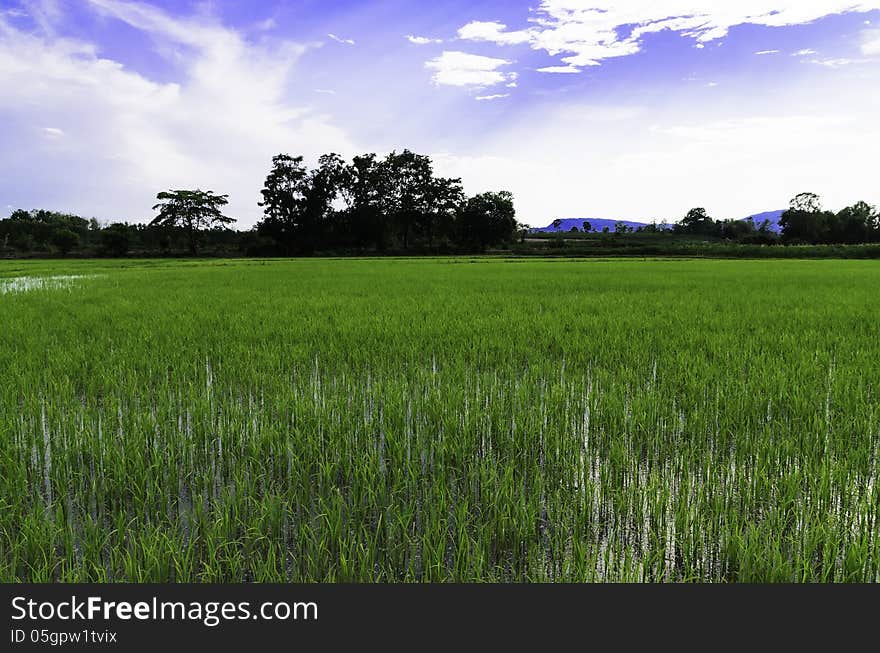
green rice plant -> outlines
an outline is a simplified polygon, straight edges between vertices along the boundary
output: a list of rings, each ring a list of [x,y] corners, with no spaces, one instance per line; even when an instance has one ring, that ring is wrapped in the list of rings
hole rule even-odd
[[[872,261],[513,260],[477,259],[0,262],[0,516],[0,582],[880,582],[878,461],[880,449],[879,267]]]

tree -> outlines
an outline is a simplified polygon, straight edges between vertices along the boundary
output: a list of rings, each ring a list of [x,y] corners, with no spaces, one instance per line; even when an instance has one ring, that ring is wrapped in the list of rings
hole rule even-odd
[[[293,253],[297,237],[303,238],[308,241],[313,239],[313,226],[308,224],[306,219],[305,200],[309,185],[309,173],[302,156],[293,157],[286,154],[280,154],[272,158],[272,167],[264,183],[264,187],[261,192],[263,199],[258,205],[264,208],[264,219],[256,226],[259,233],[270,238],[280,246],[286,255]]]
[[[563,220],[561,219],[556,219],[552,221],[552,226],[554,230],[559,230],[563,224]]]
[[[332,228],[335,215],[334,204],[343,194],[342,190],[346,186],[350,171],[344,160],[338,154],[333,153],[320,156],[317,168],[309,172],[305,180],[301,229],[305,247],[309,254],[317,247],[321,247]]]
[[[102,251],[109,256],[120,257],[124,256],[128,253],[131,244],[130,229],[128,225],[121,223],[113,223],[100,231],[100,246]]]
[[[459,219],[462,241],[483,251],[488,247],[512,240],[515,236],[517,225],[512,193],[505,191],[483,193],[470,198],[463,207]]]
[[[853,244],[870,242],[876,229],[876,213],[874,208],[865,202],[861,201],[849,207],[844,208],[836,215],[833,226],[833,241],[839,243],[846,243]]]
[[[806,192],[799,194],[790,201],[790,210],[795,212],[818,213],[822,211],[822,205],[820,197],[813,193]]]
[[[801,193],[791,200],[789,209],[783,213],[779,220],[783,239],[789,242],[820,243],[827,242],[830,238],[833,225],[834,214],[828,214],[822,211],[820,197],[812,193]]]
[[[68,227],[64,227],[54,230],[51,237],[54,246],[65,256],[71,252],[80,242],[80,236]]]
[[[400,154],[393,150],[381,164],[380,186],[381,190],[381,201],[385,214],[391,218],[404,249],[408,249],[412,232],[424,215],[428,213],[431,194],[431,183],[433,172],[431,161],[429,157],[405,150]]]
[[[625,222],[619,221],[615,223],[614,230],[616,234],[626,234],[632,232],[632,228],[628,226]]]
[[[716,229],[715,221],[708,215],[705,208],[700,207],[691,209],[679,224],[679,231],[687,234],[702,235],[712,235]]]
[[[160,213],[150,224],[168,229],[181,228],[187,237],[190,253],[197,256],[203,230],[224,227],[236,221],[222,214],[220,208],[228,203],[228,195],[216,195],[211,191],[198,190],[172,190],[160,192],[156,197],[161,201],[152,208]]]
[[[347,182],[341,189],[344,200],[348,206],[343,226],[356,244],[361,247],[371,244],[381,251],[387,247],[389,238],[389,224],[382,210],[381,197],[381,180],[382,170],[375,153],[355,156],[348,168]]]
[[[584,233],[590,233],[592,230],[592,226],[590,222],[586,221],[585,220],[582,224],[582,229]]]
[[[436,238],[452,236],[456,214],[465,199],[461,178],[449,178],[435,177],[428,180],[426,200],[426,211],[418,221],[418,225],[426,239],[429,247],[434,248]]]

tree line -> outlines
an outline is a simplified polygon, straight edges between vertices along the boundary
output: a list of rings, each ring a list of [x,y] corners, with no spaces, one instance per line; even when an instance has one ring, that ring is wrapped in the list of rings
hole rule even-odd
[[[261,192],[264,217],[256,226],[257,234],[269,240],[285,255],[306,254],[332,249],[385,251],[389,250],[416,251],[460,250],[480,251],[514,240],[518,229],[512,194],[506,191],[484,193],[468,198],[463,191],[461,179],[435,176],[430,157],[405,150],[399,153],[395,151],[380,159],[374,154],[355,156],[349,164],[335,153],[321,156],[315,169],[309,169],[301,156],[277,155]]]
[[[237,221],[223,213],[229,196],[201,190],[164,190],[157,195],[156,216],[147,224],[116,222],[106,225],[72,215],[49,211],[16,211],[0,223],[0,255],[55,253],[65,255],[75,252],[109,256],[169,254],[185,251],[194,256],[209,250],[212,254],[281,255],[388,253],[431,253],[480,252],[512,242],[526,227],[517,223],[512,193],[506,191],[486,192],[469,197],[464,193],[461,179],[436,176],[430,157],[405,150],[380,158],[374,153],[354,157],[349,163],[337,154],[321,155],[315,168],[307,166],[303,156],[275,155],[261,191],[263,218],[250,230],[237,231],[230,227]]]
[[[862,200],[835,213],[823,208],[820,196],[808,192],[799,194],[790,201],[789,207],[779,218],[780,234],[775,233],[768,220],[757,225],[753,220],[713,220],[703,208],[692,209],[674,228],[675,233],[712,237],[720,239],[757,244],[771,244],[775,242],[799,245],[834,245],[880,243],[880,211]]]
[[[15,210],[8,218],[0,220],[0,256],[70,254],[121,257],[211,253],[232,256],[397,253],[475,253],[520,242],[518,248],[527,247],[528,226],[517,223],[512,194],[506,191],[486,192],[467,198],[460,180],[435,175],[430,157],[404,150],[379,158],[375,153],[356,156],[349,162],[335,153],[319,157],[316,168],[307,167],[303,156],[275,155],[261,192],[262,219],[251,229],[238,231],[231,228],[236,220],[223,214],[229,196],[201,190],[168,190],[157,193],[156,216],[147,223],[114,222],[106,225],[71,214],[40,210]],[[677,224],[654,224],[636,229],[619,222],[614,239],[633,234],[650,234],[757,245],[792,244],[808,245],[880,243],[880,212],[864,201],[835,212],[824,210],[818,195],[801,192],[779,219],[780,234],[766,221],[757,225],[753,220],[716,220],[703,208],[693,208]],[[589,221],[583,221],[583,232],[593,231]]]

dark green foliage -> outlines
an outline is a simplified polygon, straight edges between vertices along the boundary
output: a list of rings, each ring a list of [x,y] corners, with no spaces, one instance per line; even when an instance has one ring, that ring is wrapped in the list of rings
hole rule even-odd
[[[823,210],[820,198],[812,193],[802,193],[791,200],[790,207],[781,217],[782,237],[785,242],[804,244],[854,244],[880,242],[880,215],[874,207],[862,201],[845,208],[836,214],[830,211]]]
[[[355,157],[348,164],[337,154],[322,155],[315,170],[308,169],[302,156],[276,155],[262,192],[265,217],[257,226],[257,232],[275,244],[278,253],[306,255],[318,252],[365,251],[413,253],[485,248],[503,243],[515,237],[516,223],[499,231],[494,225],[479,225],[479,215],[466,214],[468,203],[462,189],[461,180],[435,176],[430,158],[407,150],[392,152],[381,160],[373,153]],[[510,214],[513,218],[512,197],[508,192]]]
[[[65,227],[52,231],[51,239],[52,243],[62,255],[67,255],[80,243],[80,236],[70,228]]]
[[[228,203],[228,195],[216,195],[211,191],[198,190],[177,190],[160,192],[156,197],[161,201],[152,208],[159,211],[159,215],[152,221],[151,225],[168,229],[179,228],[183,230],[188,240],[190,252],[193,256],[197,255],[203,232],[208,229],[222,228],[236,221],[222,214],[221,207]]]
[[[491,245],[511,241],[515,236],[517,224],[515,217],[512,194],[506,191],[494,193],[490,192],[483,193],[469,199],[462,209],[459,219],[462,242],[484,251]]]
[[[102,251],[105,255],[117,257],[125,256],[128,252],[131,246],[132,239],[131,234],[132,227],[122,223],[113,223],[100,231],[100,243]]]

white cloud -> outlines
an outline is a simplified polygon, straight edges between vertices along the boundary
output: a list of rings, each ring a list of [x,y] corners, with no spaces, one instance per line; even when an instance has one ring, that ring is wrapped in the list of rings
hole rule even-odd
[[[319,94],[332,95],[336,95],[336,91],[335,90],[327,89],[323,89],[317,88],[319,89],[314,89],[314,92]]]
[[[862,39],[861,51],[866,56],[875,56],[880,55],[880,30],[865,30],[862,34]]]
[[[338,43],[346,45],[354,46],[355,42],[353,39],[343,38],[331,33],[328,33],[327,36],[332,40]]]
[[[467,24],[458,31],[461,39],[492,42],[501,45],[529,44],[533,49],[545,51],[553,56],[561,55],[562,64],[578,67],[597,64],[606,59],[634,54],[640,51],[645,36],[667,30],[697,41],[697,47],[724,38],[732,27],[747,24],[775,27],[808,23],[825,16],[847,12],[864,12],[880,9],[880,0],[739,0],[735,3],[698,0],[634,0],[624,3],[614,0],[542,0],[529,20],[534,25],[522,30],[508,30],[505,24],[495,21],[475,21]]]
[[[421,36],[407,35],[405,38],[411,43],[417,45],[439,44],[443,42],[443,39],[435,39]]]
[[[54,34],[54,24],[61,18],[63,11],[57,0],[22,0],[21,4],[24,10],[18,9],[14,9],[8,14],[12,17],[20,17],[29,16],[40,28],[45,34]]]
[[[42,130],[45,136],[51,138],[56,138],[60,137],[64,135],[64,131],[59,128],[51,127],[44,127]]]
[[[506,98],[511,96],[508,92],[504,94],[496,94],[480,96],[476,96],[474,100],[481,101],[491,101]]]
[[[261,21],[257,22],[255,26],[257,30],[262,31],[267,31],[275,29],[277,26],[277,21],[275,17],[270,17]]]
[[[21,31],[0,20],[0,142],[18,152],[15,162],[0,159],[0,196],[18,203],[24,188],[44,206],[109,219],[147,219],[157,191],[169,188],[208,188],[231,195],[228,214],[250,225],[259,217],[259,191],[274,154],[287,150],[313,158],[327,150],[346,154],[358,151],[343,132],[305,106],[290,105],[286,96],[299,58],[307,49],[303,45],[271,39],[250,44],[239,33],[203,19],[178,19],[147,5],[113,0],[89,0],[106,17],[123,22],[153,38],[174,67],[175,82],[156,81],[100,56],[93,43]],[[48,150],[45,125],[76,125]]]
[[[796,57],[799,56],[807,56],[819,54],[816,50],[810,49],[802,49],[792,53],[791,57],[792,56]]]
[[[507,31],[507,25],[494,21],[472,21],[458,30],[458,37],[465,40],[484,41],[491,42],[502,45],[516,45],[532,42],[534,30]]]
[[[803,62],[830,68],[837,68],[854,64],[867,63],[867,60],[861,59],[839,58],[827,58],[823,59],[812,59]]]
[[[766,55],[779,54],[780,50],[776,49],[774,50],[766,50],[755,52],[755,55],[762,56],[762,55]]]
[[[537,72],[545,73],[558,74],[572,74],[581,72],[580,68],[570,65],[566,66],[553,66],[541,68],[537,69]]]
[[[436,71],[431,78],[436,85],[486,87],[504,83],[515,82],[517,73],[498,70],[514,63],[508,60],[465,53],[457,51],[444,51],[441,55],[425,63],[426,68]]]

